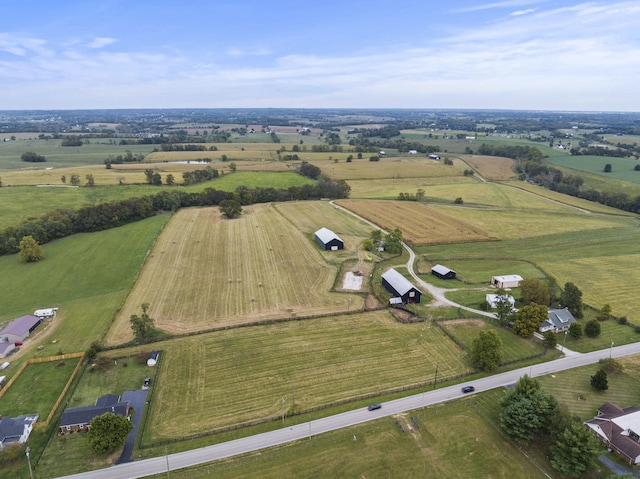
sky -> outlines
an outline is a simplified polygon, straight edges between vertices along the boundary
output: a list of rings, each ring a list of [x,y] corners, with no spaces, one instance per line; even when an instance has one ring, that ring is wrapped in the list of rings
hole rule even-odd
[[[502,1],[360,0],[269,0],[154,0],[22,0],[3,3],[0,18],[0,110],[147,108],[398,108],[600,111],[640,111],[640,1],[506,0]]]

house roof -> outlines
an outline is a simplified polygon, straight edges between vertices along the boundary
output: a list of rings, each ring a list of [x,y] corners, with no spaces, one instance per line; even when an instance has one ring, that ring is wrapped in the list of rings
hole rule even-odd
[[[576,321],[568,309],[548,309],[548,319],[543,326],[549,325],[557,329],[560,328],[564,328],[570,325]]]
[[[13,342],[9,342],[5,341],[6,342],[0,342],[0,355],[4,355],[7,352],[12,350],[15,349],[15,345]]]
[[[455,271],[448,268],[442,265],[438,264],[434,266],[433,266],[431,270],[441,275],[445,275],[451,272],[455,274]]]
[[[159,352],[154,350],[155,351],[151,351],[151,352],[148,359],[157,360],[159,355]]]
[[[38,420],[38,414],[33,414],[31,415],[25,415],[14,418],[5,417],[0,420],[0,443],[13,442],[19,439],[24,434],[25,426],[32,425]]]
[[[326,244],[332,240],[335,239],[339,240],[340,242],[344,242],[343,241],[337,234],[332,231],[328,229],[323,227],[315,232],[315,234],[322,242]]]
[[[41,318],[34,316],[30,315],[26,315],[18,318],[14,320],[1,331],[0,330],[0,335],[7,335],[9,334],[17,336],[23,336],[28,333],[30,329],[41,321]]]
[[[99,397],[96,401],[95,406],[104,407],[109,407],[117,404],[121,401],[120,400],[119,396],[114,394],[106,394],[106,395]]]
[[[622,409],[615,405],[607,402],[598,408],[599,415],[593,419],[583,423],[603,437],[606,438],[616,449],[634,461],[640,456],[640,443],[628,434],[632,432],[637,435],[640,434],[640,406],[633,406]]]
[[[413,284],[402,275],[394,269],[391,268],[381,275],[393,288],[398,294],[403,295],[413,289],[417,289]]]
[[[105,413],[109,412],[120,415],[126,416],[129,403],[130,402],[126,401],[109,406],[92,406],[67,409],[63,412],[60,423],[61,427],[86,424],[90,423],[92,419]]]

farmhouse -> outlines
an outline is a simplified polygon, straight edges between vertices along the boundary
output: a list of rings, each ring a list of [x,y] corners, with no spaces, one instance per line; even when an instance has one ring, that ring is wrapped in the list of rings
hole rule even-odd
[[[606,447],[615,452],[631,465],[636,465],[640,463],[640,406],[634,406],[622,408],[607,401],[597,409],[598,415],[594,418],[584,423]]]
[[[39,416],[36,414],[31,415],[25,415],[14,418],[5,417],[0,420],[0,450],[3,450],[6,445],[17,442],[23,444],[26,442],[33,428],[34,423],[37,421]]]
[[[109,412],[127,417],[129,416],[130,405],[129,401],[120,401],[119,395],[107,394],[97,399],[95,405],[86,407],[72,408],[67,409],[63,412],[59,428],[61,434],[67,434],[75,432],[86,431],[90,428],[90,423],[92,419],[105,413]]]
[[[571,325],[576,321],[568,309],[548,309],[548,320],[546,321],[540,326],[539,331],[543,333],[548,331],[552,331],[556,333],[567,331]]]
[[[393,268],[391,268],[382,275],[382,284],[389,292],[397,298],[401,298],[403,303],[420,303],[422,293],[407,279]],[[393,304],[397,304],[397,299]]]
[[[505,300],[510,303],[511,307],[513,308],[515,304],[515,299],[510,295],[486,294],[485,299],[490,308],[494,308],[494,309],[498,307],[498,301]]]
[[[503,276],[493,276],[490,283],[498,288],[511,288],[518,287],[520,282],[524,279],[518,275],[507,275]]]
[[[43,319],[35,316],[26,315],[28,316],[23,316],[14,320],[1,331],[0,332],[0,343],[14,343],[23,341],[41,324]]]
[[[344,244],[343,240],[332,231],[324,227],[315,232],[315,238],[317,243],[325,250],[329,250],[333,251],[337,250],[344,249]]]
[[[431,268],[431,274],[439,278],[444,279],[456,279],[456,272],[444,266],[438,264]]]

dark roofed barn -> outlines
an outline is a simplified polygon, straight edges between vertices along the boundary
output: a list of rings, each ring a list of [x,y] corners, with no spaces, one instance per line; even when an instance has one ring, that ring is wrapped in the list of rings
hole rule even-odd
[[[432,275],[442,279],[456,279],[456,272],[444,266],[437,264],[431,270]]]
[[[402,299],[402,303],[420,303],[421,299],[421,291],[416,288],[411,282],[393,268],[391,268],[382,275],[382,284],[391,294]]]
[[[325,250],[339,250],[344,249],[344,244],[343,240],[332,231],[326,228],[322,228],[315,232],[315,239],[318,244]]]

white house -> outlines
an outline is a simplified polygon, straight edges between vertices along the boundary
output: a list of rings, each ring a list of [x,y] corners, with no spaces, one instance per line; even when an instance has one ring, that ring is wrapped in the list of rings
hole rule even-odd
[[[548,309],[548,320],[546,321],[540,326],[539,331],[542,333],[549,331],[557,333],[568,331],[570,325],[576,322],[575,319],[569,311],[566,309]]]
[[[518,275],[507,275],[503,276],[493,276],[490,283],[498,288],[511,288],[518,287],[520,282],[524,279]]]
[[[509,302],[512,308],[514,307],[515,303],[515,299],[510,295],[487,294],[486,295],[486,301],[490,308],[494,309],[498,307],[498,303],[501,299],[505,300]]]

